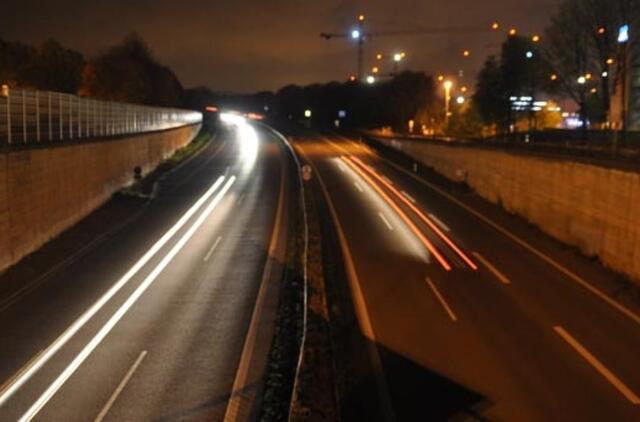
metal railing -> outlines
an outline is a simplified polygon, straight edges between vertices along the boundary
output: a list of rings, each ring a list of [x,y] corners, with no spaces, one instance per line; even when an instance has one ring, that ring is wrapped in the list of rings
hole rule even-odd
[[[87,139],[149,132],[170,129],[202,122],[202,114],[196,111],[145,106],[99,100],[55,92],[13,89],[3,85],[0,91],[0,146],[46,143]]]

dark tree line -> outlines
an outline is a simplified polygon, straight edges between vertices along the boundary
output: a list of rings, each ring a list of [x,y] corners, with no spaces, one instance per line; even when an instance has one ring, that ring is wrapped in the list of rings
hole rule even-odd
[[[333,127],[338,119],[341,127],[356,128],[377,128],[388,126],[399,132],[407,132],[409,120],[414,120],[414,125],[417,129],[423,124],[429,126],[435,121],[442,119],[442,106],[437,104],[443,100],[437,98],[435,85],[432,78],[420,72],[404,72],[391,79],[381,80],[372,85],[355,82],[334,82],[304,86],[288,85],[274,93],[264,92],[252,95],[236,96],[227,96],[215,95],[211,91],[207,97],[206,89],[191,90],[190,95],[195,104],[202,106],[206,102],[233,109],[262,113],[274,118],[290,120],[298,122],[305,121],[317,128],[326,128]],[[304,114],[307,109],[312,112],[312,118],[306,118]]]
[[[5,83],[12,87],[55,91],[82,95],[101,99],[161,106],[180,106],[184,104],[183,87],[174,73],[167,67],[157,62],[145,42],[138,35],[134,34],[127,37],[120,43],[100,54],[87,60],[82,54],[63,47],[55,40],[48,40],[35,48],[18,42],[8,42],[0,40],[0,83]]]

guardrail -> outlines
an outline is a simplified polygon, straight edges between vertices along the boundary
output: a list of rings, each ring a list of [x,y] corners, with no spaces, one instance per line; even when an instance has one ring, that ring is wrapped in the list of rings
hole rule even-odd
[[[169,108],[162,108],[98,100],[74,95],[55,92],[15,89],[3,85],[0,91],[0,146],[46,143],[133,134],[170,129],[202,122],[202,114],[194,111]]]

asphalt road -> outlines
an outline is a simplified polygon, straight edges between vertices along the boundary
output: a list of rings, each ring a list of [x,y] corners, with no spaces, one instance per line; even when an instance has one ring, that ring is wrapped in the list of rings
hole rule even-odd
[[[285,154],[277,140],[267,129],[241,124],[224,129],[204,151],[159,180],[156,199],[142,206],[118,198],[36,254],[0,277],[0,421],[31,420],[47,421],[242,420],[255,415],[260,396],[260,382],[270,344],[286,240],[289,190]],[[64,265],[48,256],[58,256],[56,250],[66,250]],[[76,247],[80,238],[84,246]]]
[[[443,188],[438,180],[424,182],[360,145],[337,137],[329,139],[318,136],[295,139],[296,148],[312,166],[328,200],[350,278],[352,300],[361,330],[374,346],[373,373],[377,375],[378,397],[356,397],[349,400],[373,403],[388,400],[387,413],[378,412],[379,419],[424,420],[462,419],[535,421],[544,420],[640,420],[640,310],[632,303],[617,295],[618,283],[614,274],[541,235],[537,231],[469,193]]]

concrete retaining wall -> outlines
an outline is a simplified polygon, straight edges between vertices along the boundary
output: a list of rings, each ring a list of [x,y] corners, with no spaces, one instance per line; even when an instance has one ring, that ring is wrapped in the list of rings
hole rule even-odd
[[[492,150],[464,147],[438,145],[433,143],[401,142],[394,141],[392,146],[401,150],[450,179],[467,182],[479,195],[536,225],[548,234],[568,244],[576,246],[588,256],[597,256],[607,266],[628,276],[636,282],[640,282],[640,174],[573,162],[539,158]]]
[[[17,150],[0,153],[0,271],[13,264],[83,218],[109,199],[114,192],[133,181],[135,166],[141,167],[144,175],[155,168],[159,163],[190,142],[201,127],[197,125],[176,129],[99,142],[85,142],[81,144],[32,149]]]

